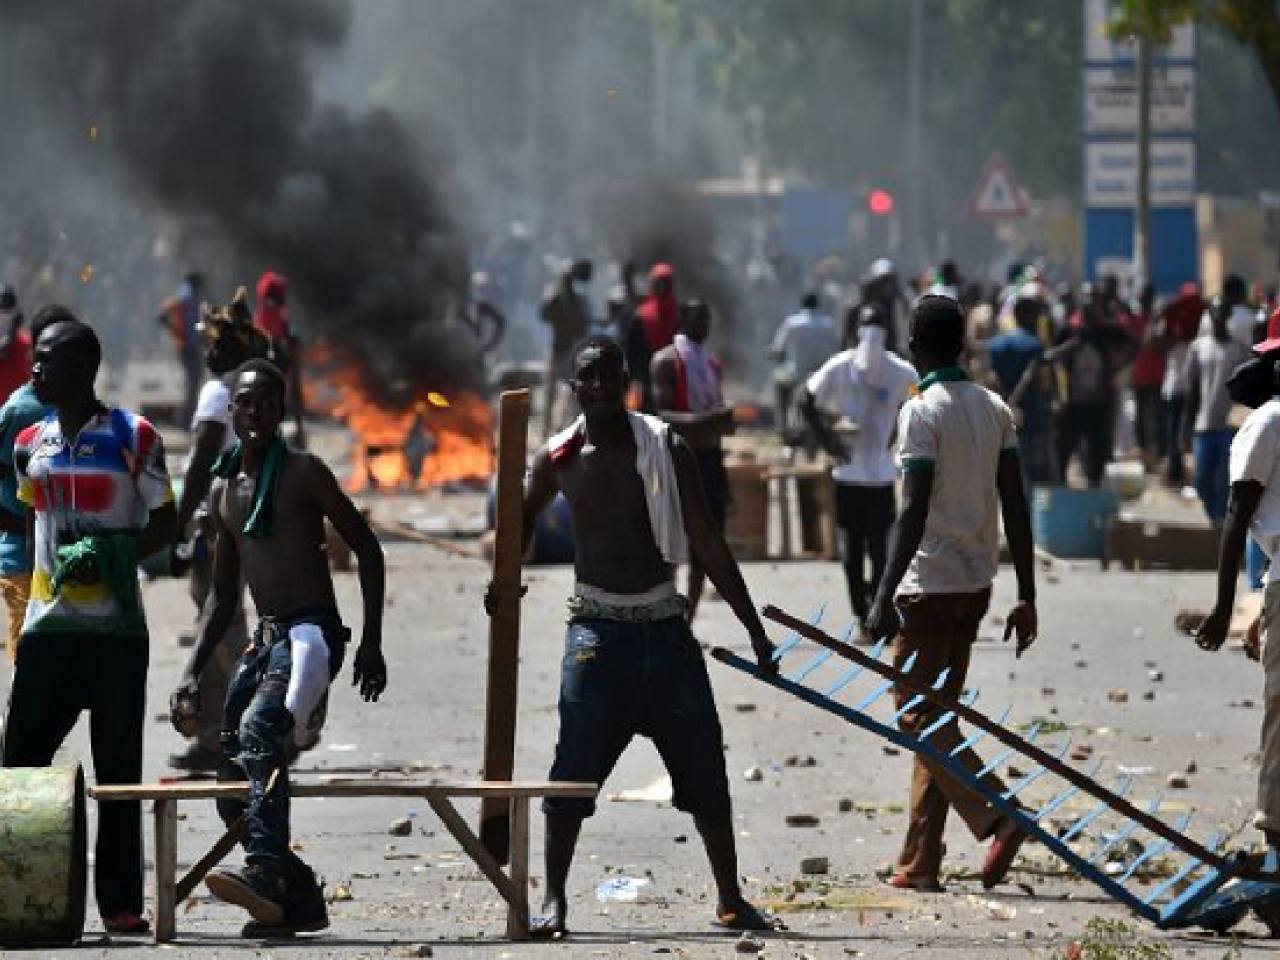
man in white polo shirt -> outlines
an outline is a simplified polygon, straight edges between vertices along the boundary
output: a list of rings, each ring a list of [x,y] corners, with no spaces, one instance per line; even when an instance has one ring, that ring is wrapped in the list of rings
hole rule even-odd
[[[1229,459],[1230,491],[1226,521],[1222,529],[1216,605],[1195,635],[1200,648],[1213,652],[1221,647],[1226,638],[1234,608],[1237,582],[1247,536],[1251,535],[1272,562],[1280,545],[1280,399],[1274,396],[1250,414],[1232,440]],[[1255,826],[1262,830],[1270,847],[1280,849],[1280,632],[1280,574],[1274,561],[1267,572],[1262,615],[1262,658],[1265,674],[1265,703],[1261,739],[1261,758]]]
[[[988,607],[999,556],[999,522],[1002,517],[1018,580],[1018,602],[1006,621],[1005,640],[1016,631],[1019,656],[1037,637],[1032,528],[1019,463],[1012,412],[996,394],[969,381],[959,362],[964,348],[964,320],[957,301],[945,296],[927,295],[918,300],[912,314],[910,346],[913,363],[922,376],[916,395],[903,407],[899,422],[904,507],[893,529],[889,564],[865,628],[874,641],[893,635],[893,661],[900,670],[911,656],[917,657],[909,675],[918,682],[932,684],[944,669],[950,672],[941,690],[954,698],[963,691],[972,647]],[[948,808],[953,806],[977,839],[994,839],[981,871],[987,889],[1001,882],[1026,836],[1015,822],[936,763],[917,755],[912,783],[908,827],[891,886],[937,892]],[[928,741],[976,774],[984,765],[972,750],[958,750],[964,739],[953,716],[933,733]],[[942,720],[943,710],[926,700],[905,711],[898,722],[903,730],[916,733]],[[895,691],[900,709],[914,699],[911,690]],[[1004,790],[998,778],[991,774],[985,779],[994,791]]]

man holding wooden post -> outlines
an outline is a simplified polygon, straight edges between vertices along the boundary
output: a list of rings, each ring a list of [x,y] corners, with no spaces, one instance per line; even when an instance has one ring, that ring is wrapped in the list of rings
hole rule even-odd
[[[569,605],[569,623],[560,690],[560,734],[550,780],[602,783],[634,734],[652,738],[673,779],[675,807],[692,814],[710,859],[718,891],[717,923],[735,929],[772,930],[778,924],[746,901],[739,886],[731,808],[720,724],[702,655],[686,621],[686,600],[675,591],[673,567],[695,557],[747,630],[762,669],[774,671],[773,651],[736,563],[709,516],[693,453],[661,420],[625,410],[626,362],[621,346],[608,337],[590,337],[574,350],[571,387],[584,414],[537,453],[524,502],[523,532],[527,544],[537,515],[562,491],[572,513],[577,584]],[[583,819],[595,812],[593,799],[549,798],[544,801],[546,820],[546,914],[531,924],[534,937],[562,937],[566,932],[566,882]],[[511,600],[512,585],[495,583],[485,602],[488,610]]]

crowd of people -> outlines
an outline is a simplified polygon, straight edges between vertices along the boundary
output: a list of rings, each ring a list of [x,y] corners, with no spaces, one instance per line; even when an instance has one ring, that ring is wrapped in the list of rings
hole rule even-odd
[[[388,684],[381,639],[386,574],[379,540],[325,463],[281,432],[298,386],[285,280],[272,272],[216,309],[202,301],[203,279],[193,272],[159,313],[197,387],[185,397],[192,442],[181,495],[175,498],[160,432],[141,415],[102,403],[94,387],[104,351],[95,331],[64,306],[43,306],[27,325],[16,291],[0,287],[0,382],[12,391],[0,409],[0,585],[10,617],[8,648],[14,671],[2,753],[4,766],[45,766],[85,711],[100,784],[140,781],[149,636],[136,567],[157,554],[190,579],[198,616],[194,649],[170,700],[173,725],[192,742],[170,764],[251,783],[249,802],[220,804],[226,822],[246,817],[245,866],[209,873],[209,890],[250,913],[249,937],[315,931],[329,924],[319,880],[290,845],[289,764],[318,741],[330,684],[346,659],[351,632],[342,625],[324,546],[328,522],[358,557],[364,632],[352,656],[354,681],[366,700],[378,700]],[[1191,450],[1197,490],[1213,523],[1230,517],[1219,602],[1199,637],[1206,650],[1220,645],[1248,523],[1267,558],[1275,551],[1280,442],[1275,366],[1280,357],[1280,309],[1233,276],[1207,302],[1192,284],[1161,304],[1149,289],[1128,304],[1113,280],[1054,290],[1030,267],[985,299],[947,263],[908,299],[890,262],[877,260],[838,324],[817,292],[806,294],[766,347],[776,364],[777,426],[786,442],[830,455],[851,605],[868,641],[893,640],[893,662],[930,676],[946,669],[951,694],[963,689],[971,647],[990,603],[1002,524],[1019,582],[1006,630],[1024,651],[1039,632],[1028,489],[1069,480],[1101,484],[1110,460],[1132,451],[1177,486]],[[707,300],[680,297],[672,265],[654,264],[642,295],[630,272],[606,312],[611,335],[598,334],[589,297],[592,264],[570,263],[541,306],[552,332],[543,418],[544,438],[526,481],[525,542],[552,501],[561,497],[572,519],[575,570],[552,780],[603,782],[633,735],[653,738],[673,779],[676,806],[694,816],[717,887],[716,921],[733,929],[772,930],[779,922],[747,901],[737,878],[736,840],[717,708],[690,624],[708,578],[745,628],[762,675],[777,671],[776,655],[724,535],[730,499],[723,440],[738,427],[710,341],[719,315]],[[1002,882],[1026,835],[1016,821],[924,759],[917,759],[904,844],[889,882],[902,890],[938,890],[946,812],[953,805],[977,838],[992,841],[981,874],[986,887]],[[97,835],[96,898],[108,933],[144,933],[140,806],[126,801],[104,808]],[[533,925],[536,936],[567,932],[566,878],[591,800],[547,800],[546,914]],[[900,690],[897,720],[905,730],[931,729],[936,743],[962,744],[954,718]],[[1269,840],[1280,843],[1280,799],[1263,783],[1259,802]],[[1280,724],[1264,736],[1264,780],[1280,767]],[[1280,615],[1280,593],[1268,593],[1264,629]],[[242,592],[247,585],[260,622],[250,631]],[[1259,407],[1236,436],[1235,406]],[[674,570],[688,566],[688,591],[676,591]],[[968,750],[957,761],[983,769]]]

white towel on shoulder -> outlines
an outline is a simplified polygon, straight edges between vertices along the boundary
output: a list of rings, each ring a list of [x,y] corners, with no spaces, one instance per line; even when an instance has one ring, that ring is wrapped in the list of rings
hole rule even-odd
[[[637,449],[637,470],[644,486],[648,509],[655,542],[667,563],[674,565],[687,563],[689,558],[689,544],[683,521],[680,494],[670,442],[670,425],[658,418],[641,413],[629,412]]]
[[[684,526],[679,489],[670,443],[670,426],[659,418],[629,411],[629,417],[637,450],[636,468],[642,483],[655,543],[667,563],[677,565],[689,562],[689,550],[687,534]],[[566,462],[577,454],[585,440],[585,417],[580,415],[570,426],[552,438],[548,445],[552,460],[557,463]]]

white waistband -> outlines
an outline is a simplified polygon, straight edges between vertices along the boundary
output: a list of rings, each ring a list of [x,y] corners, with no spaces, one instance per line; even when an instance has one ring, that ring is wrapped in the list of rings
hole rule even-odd
[[[575,594],[585,599],[617,607],[641,607],[676,596],[676,589],[673,582],[667,582],[641,593],[617,593],[601,589],[578,581],[575,585]]]

